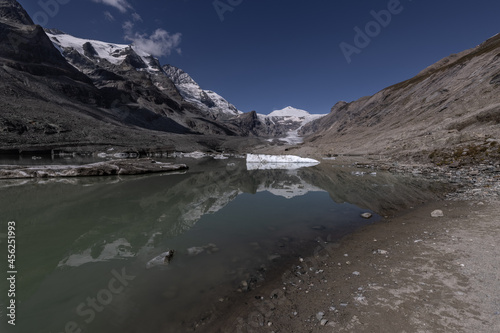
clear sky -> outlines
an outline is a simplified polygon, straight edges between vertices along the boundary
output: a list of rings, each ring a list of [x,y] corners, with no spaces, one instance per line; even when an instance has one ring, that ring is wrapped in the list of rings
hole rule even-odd
[[[370,95],[388,86],[412,77],[421,70],[444,57],[476,46],[488,38],[500,32],[500,1],[495,0],[283,0],[24,0],[18,0],[37,23],[50,28],[57,28],[77,37],[101,40],[116,43],[136,43],[157,56],[163,65],[168,63],[181,68],[191,75],[203,88],[215,91],[246,113],[253,110],[265,114],[290,105],[314,113],[328,113],[333,105],[340,100],[351,101],[363,96]]]

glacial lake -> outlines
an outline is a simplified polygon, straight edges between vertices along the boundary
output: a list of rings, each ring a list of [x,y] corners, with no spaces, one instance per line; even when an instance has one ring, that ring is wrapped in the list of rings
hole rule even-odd
[[[365,225],[376,222],[398,210],[433,198],[439,186],[413,177],[333,165],[326,161],[315,167],[292,170],[247,170],[245,160],[236,158],[221,160],[206,158],[201,160],[187,159],[169,161],[189,164],[190,170],[172,174],[95,178],[30,180],[0,180],[0,268],[4,275],[7,270],[7,221],[16,221],[16,328],[6,325],[6,304],[1,304],[0,332],[90,332],[94,333],[135,332],[187,332],[202,318],[208,318],[222,301],[230,300],[233,295],[254,287],[299,258],[311,255],[318,242],[333,242]],[[3,303],[9,289],[4,277],[0,286]],[[176,251],[170,261],[163,259],[168,250]],[[374,214],[371,219],[363,219],[360,215],[366,212]]]

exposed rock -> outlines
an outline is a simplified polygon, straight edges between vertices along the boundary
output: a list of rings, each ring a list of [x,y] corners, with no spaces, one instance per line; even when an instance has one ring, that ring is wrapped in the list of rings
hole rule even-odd
[[[0,19],[7,20],[21,24],[28,25],[34,25],[32,20],[27,13],[17,1],[13,0],[0,0]]]

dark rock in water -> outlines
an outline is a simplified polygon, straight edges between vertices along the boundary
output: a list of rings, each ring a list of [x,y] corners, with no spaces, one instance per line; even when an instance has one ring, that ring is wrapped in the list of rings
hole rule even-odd
[[[151,159],[142,159],[138,160],[115,160],[95,163],[84,165],[57,165],[35,166],[0,166],[0,179],[40,178],[65,177],[105,176],[112,175],[135,175],[153,173],[159,173],[171,171],[184,170],[189,168],[185,164],[181,164],[159,163],[161,162],[151,163]]]
[[[169,250],[165,252],[164,252],[150,260],[146,263],[146,268],[149,269],[157,266],[159,267],[163,267],[168,265],[172,259],[175,252],[174,250]]]
[[[169,250],[165,256],[164,261],[164,263],[169,263],[172,259],[174,255],[175,251],[173,250]]]

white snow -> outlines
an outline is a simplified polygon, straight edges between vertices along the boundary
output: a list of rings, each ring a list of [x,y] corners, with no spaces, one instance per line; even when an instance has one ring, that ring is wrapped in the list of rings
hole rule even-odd
[[[99,58],[107,60],[113,64],[120,64],[125,58],[125,56],[116,56],[117,51],[120,51],[131,47],[130,45],[109,43],[100,41],[85,39],[74,37],[70,35],[64,34],[59,34],[55,35],[48,33],[46,34],[60,51],[65,48],[71,48],[75,49],[79,53],[84,55],[83,45],[88,42],[92,45],[98,54]]]
[[[301,127],[307,123],[325,116],[325,114],[311,114],[307,111],[289,106],[280,110],[276,110],[264,117],[273,119],[274,118],[284,118],[284,120],[301,122],[302,123]]]
[[[267,115],[269,117],[305,117],[310,116],[310,113],[304,110],[299,109],[289,106],[282,109],[280,110],[276,110]]]
[[[115,65],[120,65],[125,59],[126,57],[125,50],[132,48],[138,56],[140,56],[144,62],[148,66],[147,70],[153,72],[157,72],[160,70],[150,66],[150,59],[151,55],[145,52],[133,45],[111,43],[75,37],[67,34],[56,34],[56,35],[46,32],[47,35],[51,40],[56,48],[62,53],[65,48],[72,48],[85,57],[83,46],[86,42],[92,45],[100,59],[106,60]]]
[[[261,114],[257,114],[260,121],[264,123],[269,122],[275,124],[291,125],[295,123],[296,128],[288,132],[286,136],[278,139],[292,145],[295,144],[299,144],[303,142],[303,138],[298,133],[303,126],[308,123],[323,117],[327,114],[311,114],[307,111],[288,106],[283,109],[274,111],[267,115]]]
[[[303,158],[298,156],[292,155],[275,155],[253,154],[247,154],[246,164],[248,170],[255,170],[278,169],[296,169],[304,167],[309,167],[314,166],[320,163],[320,162],[314,159],[308,158]]]

